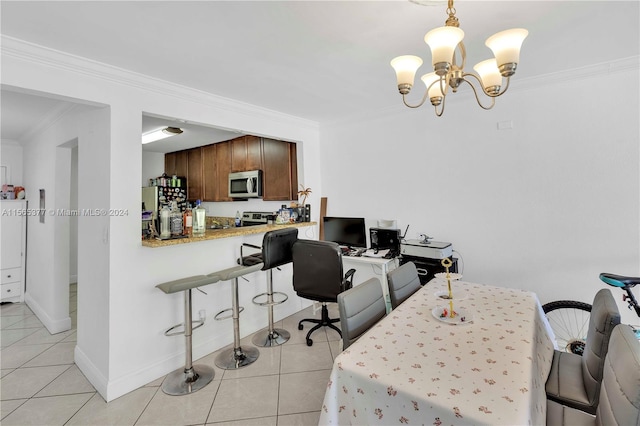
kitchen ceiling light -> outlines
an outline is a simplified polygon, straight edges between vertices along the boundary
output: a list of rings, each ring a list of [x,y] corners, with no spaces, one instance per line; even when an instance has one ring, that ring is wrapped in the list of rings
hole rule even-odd
[[[423,62],[419,57],[410,55],[396,57],[390,63],[396,72],[398,89],[406,106],[412,108],[417,108],[423,105],[428,97],[438,117],[444,113],[445,101],[449,87],[455,93],[464,81],[471,86],[478,104],[483,109],[491,109],[495,104],[495,98],[505,93],[509,86],[510,77],[515,73],[522,43],[528,34],[527,30],[519,28],[502,31],[488,38],[485,43],[494,52],[495,58],[483,61],[473,67],[477,74],[465,72],[466,52],[463,42],[464,32],[460,29],[453,0],[448,0],[447,12],[449,16],[444,26],[429,31],[424,38],[432,53],[433,73],[426,74],[421,77],[426,86],[426,90],[420,103],[416,105],[407,104],[406,97],[413,85],[416,72]],[[483,105],[472,80],[478,81],[483,93],[491,99],[490,105]],[[456,61],[456,51],[459,51],[461,62],[459,66]],[[502,78],[506,78],[506,84],[502,87]]]
[[[159,129],[142,135],[142,144],[145,144],[183,133],[182,129],[174,127],[168,127]]]

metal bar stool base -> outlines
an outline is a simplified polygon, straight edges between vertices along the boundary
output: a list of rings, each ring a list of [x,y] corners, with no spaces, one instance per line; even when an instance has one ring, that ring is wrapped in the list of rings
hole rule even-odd
[[[259,355],[259,349],[252,347],[247,347],[246,349],[238,348],[231,348],[223,351],[217,356],[214,362],[216,366],[222,369],[229,370],[238,369],[250,365],[258,359]]]
[[[281,345],[287,342],[290,338],[290,334],[287,330],[275,328],[272,333],[267,329],[261,331],[256,333],[252,339],[253,344],[259,347],[272,347]]]
[[[165,394],[176,396],[189,394],[197,391],[203,388],[211,382],[215,375],[213,368],[203,365],[194,365],[189,371],[181,368],[170,373],[165,379],[162,385],[162,389]]]

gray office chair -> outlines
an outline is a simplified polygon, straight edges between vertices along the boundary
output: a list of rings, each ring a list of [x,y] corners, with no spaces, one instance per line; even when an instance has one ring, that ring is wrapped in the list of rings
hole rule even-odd
[[[375,324],[386,315],[386,306],[380,281],[376,278],[372,278],[341,293],[337,297],[340,316],[340,323],[342,331],[343,349],[346,349]]]
[[[600,386],[600,399],[594,416],[583,411],[572,408],[552,400],[547,400],[547,426],[565,426],[640,425],[640,344],[633,331],[628,325],[620,324],[612,331],[604,366],[603,377]]]
[[[299,239],[293,245],[292,251],[293,263],[293,287],[299,297],[322,302],[321,319],[310,318],[301,320],[298,325],[299,330],[303,330],[303,322],[311,322],[317,324],[306,334],[306,344],[312,347],[313,341],[310,337],[312,333],[321,327],[329,327],[341,334],[341,330],[333,324],[341,320],[338,318],[330,319],[326,303],[331,302],[337,302],[337,295],[352,287],[352,280],[356,269],[351,269],[343,276],[342,254],[338,244],[331,242]]]
[[[584,352],[582,356],[575,354],[556,350],[553,357],[552,366],[546,385],[547,398],[557,402],[589,413],[594,414],[598,405],[605,358],[608,350],[611,333],[615,326],[620,323],[620,314],[615,301],[609,289],[601,289],[595,296],[592,307]]]
[[[408,262],[391,271],[387,275],[392,309],[394,309],[418,290],[421,286],[417,270],[413,262]]]

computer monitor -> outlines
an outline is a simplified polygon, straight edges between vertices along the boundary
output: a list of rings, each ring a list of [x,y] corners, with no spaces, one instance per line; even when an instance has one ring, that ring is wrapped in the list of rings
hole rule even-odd
[[[367,248],[366,239],[365,218],[338,217],[323,217],[324,235],[324,240],[335,242],[342,246]]]

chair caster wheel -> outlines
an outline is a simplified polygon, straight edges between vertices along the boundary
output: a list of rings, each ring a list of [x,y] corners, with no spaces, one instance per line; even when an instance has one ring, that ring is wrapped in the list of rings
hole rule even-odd
[[[311,339],[306,339],[306,342],[307,346],[312,346],[313,344],[313,340]]]
[[[301,324],[298,325],[298,330],[303,330],[303,325]]]

